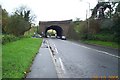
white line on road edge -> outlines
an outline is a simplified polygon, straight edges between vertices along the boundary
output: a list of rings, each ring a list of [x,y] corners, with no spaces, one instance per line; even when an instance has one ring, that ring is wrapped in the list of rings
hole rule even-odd
[[[63,63],[61,59],[62,58],[59,58],[60,64],[63,71],[65,74],[65,71]]]
[[[57,54],[58,52],[57,48],[54,43],[54,48],[56,52]]]
[[[50,49],[50,47],[49,45],[49,51],[52,58],[52,60],[55,66],[55,70],[56,68],[58,78],[64,78],[62,73],[60,69],[59,70],[59,65],[56,63],[54,59],[57,57],[54,56],[53,58],[52,53]],[[48,41],[46,42],[50,45],[49,42]]]
[[[120,56],[114,55],[104,51],[102,51],[95,49],[91,48],[81,45],[74,43],[71,44],[76,45],[84,48],[93,50],[99,52],[103,53],[107,55],[112,56],[118,58],[120,58]]]
[[[73,43],[71,44],[73,44],[84,48],[93,50],[99,52],[112,56],[118,58],[120,58],[120,56],[114,55],[104,51],[102,51],[95,49],[84,46]]]
[[[57,54],[58,52],[57,48],[56,47],[55,50]]]

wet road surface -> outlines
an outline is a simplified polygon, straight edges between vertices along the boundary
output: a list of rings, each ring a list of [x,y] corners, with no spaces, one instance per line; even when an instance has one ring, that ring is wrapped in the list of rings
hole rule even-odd
[[[99,49],[96,49],[92,47],[81,44],[78,44],[70,41],[57,39],[46,39],[49,43],[49,45],[53,48],[55,55],[56,61],[57,59],[57,64],[59,64],[61,69],[61,71],[60,71],[62,74],[62,78],[88,78],[105,77],[118,76],[118,59],[119,59],[117,55],[116,56],[117,52],[118,51],[112,51],[112,50],[110,51],[109,49],[104,51]]]
[[[30,69],[32,71],[30,72],[29,72],[26,78],[101,78],[117,77],[118,75],[118,60],[120,59],[118,55],[118,51],[109,49],[106,48],[106,49],[95,46],[92,46],[84,44],[79,44],[71,41],[65,40],[56,39],[52,39],[46,38],[48,39],[44,39],[41,47],[40,48],[38,53],[35,58],[33,62],[33,64]]]

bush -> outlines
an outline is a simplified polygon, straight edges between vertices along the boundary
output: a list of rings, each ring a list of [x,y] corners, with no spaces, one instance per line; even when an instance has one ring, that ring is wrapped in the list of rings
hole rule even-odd
[[[20,39],[22,37],[16,37],[13,35],[4,35],[2,38],[2,44],[5,44],[9,42],[15,41]]]
[[[107,41],[114,41],[114,35],[110,34],[81,34],[80,36],[81,38],[79,39],[88,40],[94,40]]]
[[[114,37],[112,34],[92,34],[94,35],[90,35],[89,38],[90,40],[94,40],[107,41],[113,41]]]
[[[13,15],[9,18],[7,26],[5,27],[5,31],[10,34],[12,34],[16,36],[20,36],[25,34],[23,33],[31,28],[30,26],[30,23],[26,21],[25,20],[22,16],[17,15]]]
[[[87,34],[80,34],[80,39],[86,40],[87,38]]]

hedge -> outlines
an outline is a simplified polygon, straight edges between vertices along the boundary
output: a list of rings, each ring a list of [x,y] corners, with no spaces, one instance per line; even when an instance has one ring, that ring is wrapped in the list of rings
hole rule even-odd
[[[6,44],[6,43],[15,41],[20,39],[22,37],[17,37],[13,35],[4,35],[2,38],[2,44]]]

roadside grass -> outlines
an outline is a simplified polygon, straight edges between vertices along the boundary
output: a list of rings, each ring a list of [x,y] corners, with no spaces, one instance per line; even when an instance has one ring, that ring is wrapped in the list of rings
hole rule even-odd
[[[2,46],[0,42],[0,79],[2,79]]]
[[[114,48],[118,49],[118,44],[114,42],[101,41],[93,40],[87,40],[83,41],[82,39],[82,42],[90,44],[101,45],[102,46]]]
[[[0,34],[0,39],[2,39],[3,36],[5,36]]]
[[[2,46],[2,72],[3,70],[2,75],[2,77],[5,78],[24,78],[25,74],[28,70],[31,64],[33,59],[38,51],[40,46],[42,42],[42,39],[34,38],[25,38],[21,39],[17,41],[8,43]]]

